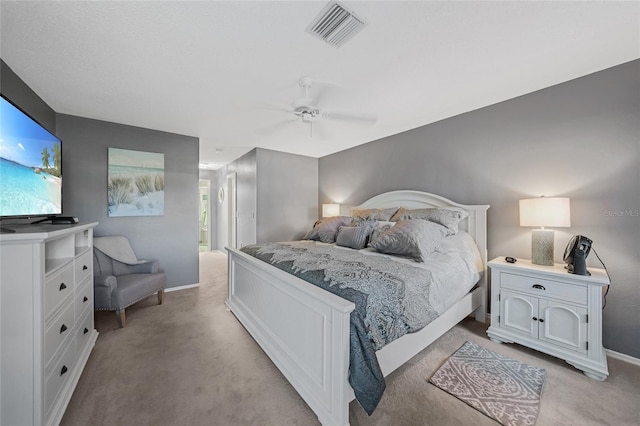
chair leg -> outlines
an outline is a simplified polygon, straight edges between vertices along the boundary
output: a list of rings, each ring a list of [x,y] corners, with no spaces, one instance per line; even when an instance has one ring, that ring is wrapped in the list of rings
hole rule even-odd
[[[124,328],[126,326],[125,309],[123,308],[115,311],[116,318],[118,322],[120,328]]]
[[[165,290],[163,289],[157,292],[158,301],[158,305],[162,305],[164,302],[164,298]]]

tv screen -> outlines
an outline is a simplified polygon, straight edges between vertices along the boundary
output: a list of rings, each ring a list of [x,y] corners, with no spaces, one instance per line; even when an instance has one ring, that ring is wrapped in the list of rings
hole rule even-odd
[[[62,213],[61,141],[2,95],[0,102],[0,217],[54,216]]]

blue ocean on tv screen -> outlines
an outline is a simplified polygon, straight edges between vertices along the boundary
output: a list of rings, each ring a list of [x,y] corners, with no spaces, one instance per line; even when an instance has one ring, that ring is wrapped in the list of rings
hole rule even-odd
[[[27,216],[62,214],[61,157],[61,141],[4,98],[0,98],[0,216]]]
[[[60,178],[53,176],[41,171],[37,172],[36,169],[18,164],[0,157],[0,192],[2,196],[0,200],[0,214],[4,216],[12,216],[28,214],[61,214],[60,188]]]

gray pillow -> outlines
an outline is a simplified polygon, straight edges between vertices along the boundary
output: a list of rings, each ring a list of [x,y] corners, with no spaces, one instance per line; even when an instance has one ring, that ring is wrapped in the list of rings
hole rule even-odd
[[[370,220],[385,221],[389,221],[390,219],[398,209],[396,206],[392,208],[384,209],[352,209],[351,214],[355,219]]]
[[[378,238],[382,233],[396,224],[396,222],[384,221],[376,221],[374,227],[370,236],[368,246],[372,246],[374,241],[378,239]]]
[[[319,220],[315,223],[313,228],[307,233],[303,239],[320,241],[326,243],[334,243],[336,238],[337,233],[340,226],[345,226],[350,224],[352,219],[350,216],[336,216]]]
[[[367,225],[363,226],[340,226],[336,239],[336,245],[341,246],[348,247],[359,250],[365,247],[369,236],[374,226]]]
[[[376,240],[372,242],[372,247],[383,253],[404,256],[418,262],[423,262],[428,255],[434,252],[437,247],[439,247],[448,230],[443,226],[426,220],[402,220],[382,233]]]
[[[395,213],[391,219],[391,221],[397,222],[402,220],[419,219],[426,220],[445,226],[448,230],[447,235],[453,235],[457,233],[459,229],[459,222],[468,216],[468,214],[465,210],[453,207],[443,207],[441,208],[429,208],[408,210],[410,209],[401,208]]]

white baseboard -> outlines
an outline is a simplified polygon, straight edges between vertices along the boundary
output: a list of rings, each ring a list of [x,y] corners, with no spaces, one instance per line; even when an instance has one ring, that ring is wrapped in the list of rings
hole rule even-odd
[[[605,353],[606,351],[607,356],[635,365],[640,367],[640,359],[625,354],[610,350],[605,348]]]
[[[222,250],[216,249],[218,250],[214,250],[216,251],[226,256],[227,256],[227,254],[226,250]]]
[[[171,292],[175,291],[188,289],[192,288],[196,288],[200,286],[199,282],[194,284],[185,285],[181,286],[171,287],[165,289],[165,292]]]

